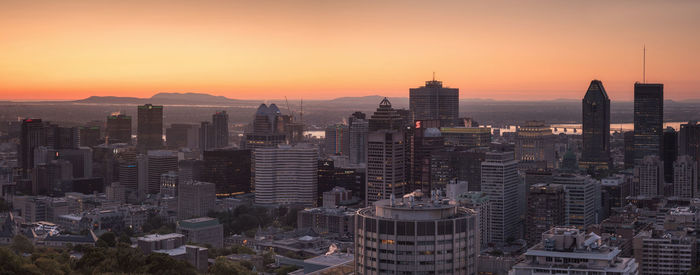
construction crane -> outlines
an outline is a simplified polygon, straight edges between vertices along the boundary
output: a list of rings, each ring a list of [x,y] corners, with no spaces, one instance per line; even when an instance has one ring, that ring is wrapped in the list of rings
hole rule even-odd
[[[288,109],[288,111],[293,120],[295,119],[294,114],[291,109],[288,101],[287,97],[285,96],[286,105]]]

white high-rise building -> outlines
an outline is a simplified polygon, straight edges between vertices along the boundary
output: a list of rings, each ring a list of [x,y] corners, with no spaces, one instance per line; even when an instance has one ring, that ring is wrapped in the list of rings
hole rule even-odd
[[[514,158],[514,152],[491,152],[486,154],[486,159],[481,165],[481,187],[484,194],[489,197],[491,204],[491,223],[492,227],[491,236],[491,240],[495,243],[504,244],[508,238],[518,238],[519,226],[518,189],[519,180],[517,172],[517,162]]]
[[[371,132],[368,136],[367,155],[366,186],[366,200],[367,205],[379,200],[389,199],[392,193],[397,197],[401,197],[405,192],[406,185],[405,168],[405,154],[406,152],[403,132],[395,130],[380,130]]]
[[[600,208],[600,183],[591,177],[571,174],[562,174],[554,177],[551,183],[563,185],[565,193],[565,211],[566,217],[565,219],[566,225],[574,226],[580,229],[584,229],[591,225],[596,223],[597,212]]]
[[[635,184],[636,186],[635,191],[635,195],[652,197],[664,195],[664,167],[663,162],[658,156],[652,155],[647,155],[634,167]]]
[[[698,197],[699,193],[698,187],[697,162],[692,157],[685,155],[679,157],[674,163],[673,176],[673,192],[674,196],[685,198],[689,198]]]
[[[254,158],[255,160],[255,203],[262,204],[283,204],[292,205],[315,206],[317,201],[318,165],[318,150],[308,144],[299,144],[295,146],[285,145],[280,145],[276,148],[259,148],[255,150]]]

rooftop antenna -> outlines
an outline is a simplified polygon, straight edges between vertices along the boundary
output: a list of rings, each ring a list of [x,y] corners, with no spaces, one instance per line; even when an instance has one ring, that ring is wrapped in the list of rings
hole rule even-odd
[[[646,48],[644,44],[643,49],[643,83],[646,83],[645,72],[646,74]]]
[[[435,72],[433,72],[433,79],[431,80],[435,81]]]
[[[300,122],[304,123],[303,122],[303,99],[304,98],[300,99]]]

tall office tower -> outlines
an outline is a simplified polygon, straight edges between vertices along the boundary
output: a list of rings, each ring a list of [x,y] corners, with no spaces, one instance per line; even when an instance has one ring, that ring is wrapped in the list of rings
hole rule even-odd
[[[147,157],[143,155],[133,155],[119,161],[118,176],[120,184],[124,189],[125,193],[124,195],[126,200],[130,203],[135,203],[139,202],[145,198],[147,192],[148,174]]]
[[[279,145],[278,148],[262,148],[256,149],[254,156],[255,174],[255,203],[262,204],[275,204],[290,205],[315,206],[317,201],[317,190],[318,150],[308,144],[299,144],[295,146],[285,145]]]
[[[554,168],[555,163],[554,136],[549,125],[545,124],[544,121],[528,121],[523,125],[519,126],[516,132],[516,143],[515,156],[516,160],[523,162],[535,162],[546,163],[546,168]]]
[[[700,161],[700,124],[697,123],[697,121],[691,121],[686,124],[681,124],[679,133],[678,156],[687,155],[693,158],[697,161]]]
[[[214,144],[215,148],[226,148],[229,144],[229,136],[228,123],[229,117],[226,111],[219,111],[212,115],[212,120],[214,140]]]
[[[410,122],[421,120],[439,120],[441,127],[453,126],[457,123],[459,112],[459,89],[453,88],[443,87],[442,82],[434,79],[430,81],[426,81],[425,85],[418,88],[410,88],[409,96]]]
[[[491,215],[492,207],[490,199],[483,192],[473,191],[468,191],[467,193],[463,193],[456,197],[457,202],[460,206],[475,210],[478,216],[479,226],[479,235],[480,247],[484,249],[488,247],[488,244],[492,242],[492,236],[491,234],[492,230]]]
[[[180,160],[178,164],[178,184],[182,184],[184,182],[189,180],[193,180],[197,181],[203,179],[204,164],[203,160],[186,159],[184,160]]]
[[[487,127],[441,127],[440,131],[445,141],[445,146],[469,148],[480,147],[488,147],[491,142],[491,128]]]
[[[639,274],[688,274],[689,271],[697,266],[697,240],[695,234],[689,234],[684,231],[670,231],[649,229],[641,232],[634,237],[633,244],[634,258],[639,264]]]
[[[646,155],[662,156],[663,148],[663,106],[664,102],[663,89],[663,84],[635,83],[634,90],[634,161],[641,161]]]
[[[349,147],[350,144],[349,139],[349,130],[347,125],[341,124],[329,125],[325,130],[325,155],[348,155]]]
[[[692,157],[685,155],[679,157],[673,164],[673,195],[677,197],[686,198],[692,198],[700,196],[698,185],[698,164]]]
[[[360,112],[356,112],[348,119],[349,137],[349,159],[350,163],[355,164],[365,163],[365,161],[367,150],[366,146],[369,126],[369,123],[367,119],[365,114]]]
[[[634,167],[634,131],[628,131],[623,133],[624,143],[624,167],[625,169],[629,169]]]
[[[477,214],[473,210],[446,203],[435,201],[425,195],[401,199],[379,200],[372,206],[359,210],[355,218],[355,272],[359,274],[377,274],[381,273],[396,274],[476,274],[477,256],[480,250]]]
[[[163,144],[163,106],[157,106],[149,104],[138,106],[138,114],[137,137],[138,146],[142,152],[155,149],[160,149]]]
[[[405,120],[398,111],[392,108],[390,101],[385,97],[380,103],[378,107],[369,120],[368,125],[369,129],[367,130],[370,132],[380,130],[402,130],[405,124]]]
[[[591,275],[596,274],[637,275],[639,266],[634,258],[626,258],[620,257],[620,248],[605,245],[599,236],[592,233],[587,235],[583,230],[565,227],[555,227],[541,235],[541,242],[530,248],[524,254],[525,260],[520,262],[513,266],[510,275],[559,274],[584,274]]]
[[[447,148],[443,151],[439,151],[432,155],[431,166],[432,179],[435,184],[440,185],[444,185],[453,180],[468,182],[468,191],[481,191],[481,164],[485,159],[488,148],[479,147],[470,149],[452,148]]]
[[[582,125],[583,149],[579,166],[584,169],[592,168],[599,169],[607,169],[611,168],[610,145],[610,100],[600,80],[593,80],[590,85],[582,101]]]
[[[406,191],[405,162],[405,147],[404,136],[401,131],[393,130],[380,130],[370,132],[368,136],[366,182],[365,202],[369,205],[376,201],[389,198],[392,194],[397,197],[401,197]]]
[[[565,219],[566,215],[565,208],[566,204],[564,188],[561,185],[541,183],[532,185],[529,188],[527,198],[527,210],[525,218],[525,238],[530,245],[537,243],[541,239],[542,233],[547,231],[556,226],[561,226],[565,224]]]
[[[171,124],[169,128],[166,129],[166,145],[170,148],[176,149],[181,148],[188,148],[193,149],[199,147],[199,129],[196,125],[190,124]]]
[[[563,186],[565,193],[566,204],[565,208],[566,218],[566,225],[573,226],[579,229],[584,229],[591,225],[596,223],[596,215],[599,209],[600,201],[599,193],[600,191],[599,182],[589,176],[585,176],[570,174],[560,174],[553,178],[552,183]]]
[[[111,144],[118,143],[125,143],[130,144],[132,140],[132,117],[122,114],[114,114],[107,117],[106,128],[106,138],[107,143]]]
[[[204,151],[203,156],[203,165],[201,175],[201,180],[215,184],[217,197],[226,197],[239,194],[251,192],[251,150],[222,149]]]
[[[664,196],[664,167],[663,162],[658,156],[652,155],[647,155],[634,167],[635,187],[634,195],[639,196],[645,196],[649,197]]]
[[[178,219],[185,219],[197,217],[205,217],[210,211],[214,210],[216,202],[215,185],[212,183],[196,181],[186,181],[178,187]]]
[[[616,175],[601,179],[601,209],[599,219],[602,220],[613,214],[613,209],[620,209],[625,206],[627,197],[631,195],[631,178],[624,175]]]
[[[513,152],[490,152],[486,154],[486,159],[481,165],[481,191],[488,196],[492,203],[491,220],[493,229],[491,234],[493,242],[499,244],[504,244],[508,238],[518,238],[519,226],[518,187],[519,181],[517,171],[517,162],[513,157]]]
[[[437,189],[444,189],[446,185],[438,182],[433,183],[432,157],[444,149],[444,140],[438,128],[419,128],[414,130],[414,133],[411,151],[411,157],[409,158],[411,162],[410,167],[412,170],[410,173],[411,177],[410,182],[411,190],[415,190],[420,189],[426,191]]]
[[[274,148],[280,144],[284,144],[286,138],[282,126],[281,112],[275,104],[270,104],[269,108],[266,104],[261,104],[257,110],[253,122],[253,131],[246,134],[246,139],[244,148],[247,149],[254,150],[258,148]]]
[[[207,121],[203,121],[200,125],[199,132],[199,147],[201,151],[209,150],[214,148],[215,143],[213,131],[213,127],[211,123]]]
[[[173,171],[178,171],[178,157],[176,152],[165,150],[150,150],[147,154],[147,173],[148,177],[147,190],[148,194],[157,194],[160,190],[160,183],[161,175]]]
[[[160,186],[160,190],[159,192],[161,196],[168,197],[177,197],[177,188],[179,180],[178,179],[178,173],[174,171],[170,171],[161,175]]]
[[[77,133],[79,133],[77,138],[70,143],[74,143],[70,148],[77,148],[78,146],[89,147],[94,147],[99,145],[103,143],[101,136],[101,128],[98,126],[84,126],[79,128],[68,128],[74,133],[73,136]]]
[[[22,121],[21,128],[20,148],[18,156],[20,165],[19,166],[22,170],[22,177],[27,178],[29,175],[29,170],[33,168],[34,164],[34,150],[38,147],[47,145],[47,135],[45,127],[45,123],[43,123],[41,119],[26,119]]]
[[[667,127],[663,132],[663,153],[661,158],[664,163],[664,179],[666,183],[673,183],[674,167],[674,163],[678,156],[678,133],[671,127]]]
[[[73,168],[73,178],[88,178],[92,177],[93,168],[92,164],[93,158],[93,152],[91,148],[87,147],[81,147],[76,149],[61,149],[53,151],[50,150],[50,154],[53,159],[60,159],[65,160],[70,162]]]
[[[56,149],[69,149],[78,148],[84,142],[80,139],[83,135],[83,130],[77,127],[60,127],[56,125],[51,125],[46,129],[52,133],[48,134],[53,137],[53,143],[49,145]],[[99,141],[99,127],[97,130],[97,138]],[[88,138],[89,135],[85,137]]]
[[[64,188],[63,184],[66,182],[70,183],[73,179],[72,166],[69,161],[61,160],[51,160],[51,161],[37,165],[32,171],[32,179],[31,195],[41,195],[62,196],[66,191],[71,192],[70,188]]]

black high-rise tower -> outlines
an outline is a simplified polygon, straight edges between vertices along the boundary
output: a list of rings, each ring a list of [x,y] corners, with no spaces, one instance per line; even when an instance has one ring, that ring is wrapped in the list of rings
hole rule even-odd
[[[600,80],[592,80],[590,85],[582,101],[582,107],[583,147],[581,160],[579,166],[585,169],[591,168],[602,169],[608,169],[610,166],[610,100]]]

